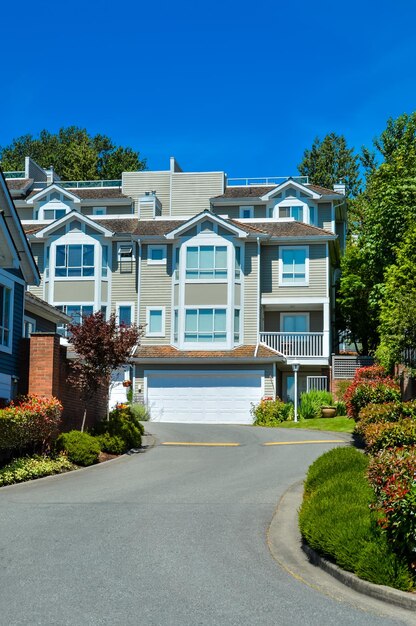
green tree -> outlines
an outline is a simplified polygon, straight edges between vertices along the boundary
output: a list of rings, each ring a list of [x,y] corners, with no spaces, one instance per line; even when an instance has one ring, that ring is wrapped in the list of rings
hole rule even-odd
[[[381,341],[377,354],[385,366],[390,367],[395,363],[403,362],[403,352],[408,349],[416,350],[416,224],[412,224],[407,233],[401,246],[398,250],[396,261],[386,272],[384,292],[381,303],[380,320],[380,329]]]
[[[53,134],[46,130],[42,130],[37,138],[29,134],[16,138],[9,145],[0,148],[0,159],[3,170],[24,170],[24,159],[28,155],[44,168],[48,168],[52,165],[63,180],[81,179],[120,179],[122,171],[134,171],[146,169],[146,160],[141,158],[139,153],[128,147],[116,146],[108,136],[98,134],[92,137],[85,129],[74,126],[61,128],[57,133]]]
[[[348,147],[345,137],[334,133],[326,134],[322,142],[317,136],[312,145],[311,149],[306,149],[301,162],[298,166],[299,173],[304,176],[308,176],[310,182],[330,188],[335,184],[341,181],[345,183],[347,196],[352,197],[356,196],[360,189],[359,166],[359,160],[353,149]]]

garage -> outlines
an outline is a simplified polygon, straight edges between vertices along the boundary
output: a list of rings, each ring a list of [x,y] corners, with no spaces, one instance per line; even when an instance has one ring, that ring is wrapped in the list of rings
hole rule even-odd
[[[250,413],[251,403],[258,403],[264,394],[264,370],[223,370],[209,371],[205,370],[175,371],[160,370],[158,371],[145,371],[145,391],[152,421],[185,423],[240,424],[252,424],[252,417]]]

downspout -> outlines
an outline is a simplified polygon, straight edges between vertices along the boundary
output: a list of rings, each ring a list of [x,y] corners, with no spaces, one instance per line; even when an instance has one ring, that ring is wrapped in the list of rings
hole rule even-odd
[[[256,322],[257,326],[257,341],[255,350],[254,357],[257,357],[260,341],[260,299],[261,295],[260,284],[260,239],[261,238],[257,237],[257,318]]]

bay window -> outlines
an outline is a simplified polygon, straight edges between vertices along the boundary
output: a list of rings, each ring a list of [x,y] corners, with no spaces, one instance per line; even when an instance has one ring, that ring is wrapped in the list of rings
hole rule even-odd
[[[193,343],[194,342],[225,343],[227,338],[226,327],[226,309],[212,308],[206,308],[202,309],[185,309],[185,342]]]
[[[94,245],[86,244],[68,244],[64,245],[56,245],[55,277],[87,277],[94,276]]]
[[[227,246],[201,245],[203,246],[189,246],[186,250],[186,279],[195,280],[227,280]]]

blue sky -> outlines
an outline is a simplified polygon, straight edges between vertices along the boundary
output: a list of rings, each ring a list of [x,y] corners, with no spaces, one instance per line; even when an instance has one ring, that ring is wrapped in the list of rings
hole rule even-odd
[[[358,148],[383,130],[388,117],[416,110],[416,45],[414,31],[416,12],[415,0],[327,2],[210,1],[145,2],[132,0],[116,2],[90,0],[59,2],[4,2],[2,9],[2,36],[3,82],[0,101],[0,145],[6,145],[15,137],[27,133],[37,134],[43,127],[51,131],[73,124],[111,136],[117,144],[130,145],[147,157],[150,169],[167,169],[169,156],[174,155],[185,170],[223,169],[231,176],[293,175],[305,147],[309,147],[315,137],[332,131],[345,135],[349,144]]]

